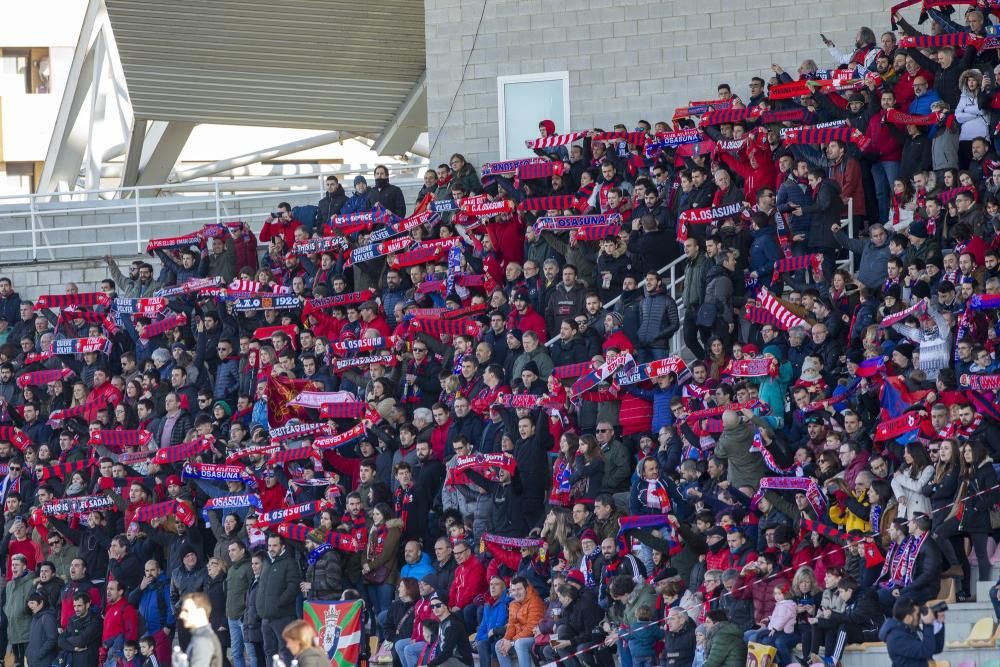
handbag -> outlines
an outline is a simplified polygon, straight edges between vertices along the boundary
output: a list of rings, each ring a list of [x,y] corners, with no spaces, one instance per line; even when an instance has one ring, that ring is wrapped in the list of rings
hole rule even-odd
[[[718,310],[717,305],[713,302],[704,302],[698,308],[696,315],[695,322],[697,326],[708,328],[714,327],[718,316]]]
[[[389,576],[389,568],[385,565],[383,565],[363,575],[365,582],[373,584],[383,584]]]

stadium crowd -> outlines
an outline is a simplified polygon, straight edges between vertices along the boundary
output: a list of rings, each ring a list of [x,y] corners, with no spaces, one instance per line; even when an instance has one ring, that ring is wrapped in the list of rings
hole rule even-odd
[[[4,508],[2,638],[20,667],[158,666],[193,636],[177,621],[186,595],[194,592],[232,667],[262,667],[290,657],[281,633],[302,615],[302,600],[365,599],[368,631],[382,642],[372,660],[410,667],[531,664],[743,667],[750,643],[774,647],[778,664],[838,663],[846,644],[884,640],[897,665],[921,665],[943,646],[942,614],[922,607],[953,581],[959,600],[969,600],[998,560],[1000,393],[1000,164],[994,139],[1000,104],[989,11],[933,4],[925,35],[897,12],[890,18],[900,32],[860,29],[852,49],[826,42],[837,69],[822,70],[811,60],[740,87],[720,82],[716,97],[675,110],[672,120],[560,134],[548,119],[527,143],[537,157],[474,167],[459,154],[427,173],[416,201],[408,202],[383,165],[345,190],[334,175],[317,207],[279,206],[258,231],[239,221],[149,243],[161,266],[134,260],[124,273],[110,256],[107,280],[26,301],[0,277],[0,500]],[[683,291],[675,295],[657,271],[677,259],[683,263]]]

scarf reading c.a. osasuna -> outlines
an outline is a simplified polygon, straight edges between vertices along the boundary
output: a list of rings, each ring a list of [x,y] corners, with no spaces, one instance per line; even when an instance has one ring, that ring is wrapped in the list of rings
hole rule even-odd
[[[294,424],[289,424],[279,427],[271,428],[269,432],[270,439],[277,442],[308,437],[317,434],[328,434],[333,430],[330,425],[323,423],[296,423]]]
[[[106,306],[110,304],[110,297],[106,294],[102,292],[88,292],[90,293],[67,294],[62,294],[58,295],[54,294],[42,295],[34,302],[32,309],[36,311],[47,308],[85,307]]]
[[[32,443],[31,438],[19,428],[7,425],[8,426],[0,426],[0,440],[9,441],[19,450],[23,452],[26,447]]]
[[[1000,390],[1000,375],[996,374],[967,374],[960,375],[959,381],[959,385],[964,388],[971,389],[975,391],[991,391],[995,392]]]
[[[214,436],[204,436],[192,441],[183,442],[177,445],[166,447],[161,447],[156,453],[153,458],[153,462],[160,464],[172,463],[184,460],[197,455],[209,449],[212,445],[214,441]]]
[[[77,472],[83,472],[92,467],[95,467],[98,463],[98,459],[94,458],[89,458],[66,463],[60,463],[44,467],[42,471],[41,479],[46,480],[54,477],[62,479]]]
[[[69,515],[80,515],[88,513],[94,510],[110,510],[115,508],[115,502],[113,498],[107,495],[88,495],[49,501],[42,505],[42,511],[46,516]]]
[[[499,393],[493,403],[493,405],[511,408],[532,409],[541,404],[541,397],[531,394],[513,394]]]
[[[815,276],[821,273],[821,257],[818,253],[803,255],[795,255],[781,259],[775,263],[774,269],[772,275],[772,282],[776,282],[779,278],[779,274],[811,269]]]
[[[175,328],[186,326],[189,320],[184,312],[179,314],[171,314],[161,320],[151,323],[144,328],[140,340],[148,340],[154,338]]]
[[[657,133],[655,140],[646,144],[644,151],[647,158],[653,157],[662,150],[669,149],[674,149],[682,145],[697,143],[703,140],[704,136],[700,130],[694,129],[687,129],[674,132],[664,133]]]
[[[395,346],[399,339],[395,336],[391,336],[388,338],[381,337],[363,338],[334,343],[329,345],[331,351],[336,357],[355,352],[368,352],[385,348],[391,348]]]
[[[133,520],[138,523],[149,522],[153,519],[161,519],[173,515],[184,523],[189,526],[193,525],[195,518],[194,513],[189,505],[185,501],[175,500],[170,500],[159,503],[137,507],[133,515]]]
[[[366,426],[362,421],[350,429],[337,434],[314,439],[312,446],[318,450],[333,449],[342,446],[366,435]]]
[[[818,516],[822,516],[826,503],[826,499],[818,485],[813,479],[804,477],[767,477],[760,480],[760,487],[751,500],[751,507],[755,509],[766,490],[783,491],[791,490],[803,493],[812,508]]]
[[[121,451],[120,450],[125,447],[136,447],[148,445],[153,437],[152,433],[144,429],[138,429],[136,430],[99,430],[91,432],[88,444],[103,446]]]
[[[57,355],[63,355],[80,354],[94,352],[109,354],[111,350],[111,341],[103,336],[93,336],[95,337],[64,339],[60,339],[53,341],[50,345],[49,351]]]
[[[677,232],[677,241],[682,242],[688,238],[688,225],[702,225],[715,223],[729,217],[737,216],[745,208],[740,202],[714,208],[710,207],[690,209],[682,212],[678,219]]]
[[[843,143],[852,143],[856,145],[864,152],[871,141],[860,131],[850,127],[813,128],[807,127],[786,132],[783,139],[784,145],[803,144],[809,145],[826,144],[832,141],[837,141]]]
[[[16,378],[16,385],[22,389],[27,386],[43,386],[58,380],[64,380],[73,375],[73,370],[66,368],[61,369],[37,371],[23,373]]]
[[[261,514],[258,520],[258,524],[265,526],[274,526],[283,523],[294,521],[314,515],[329,506],[329,503],[325,501],[311,501],[296,505],[275,510]]]

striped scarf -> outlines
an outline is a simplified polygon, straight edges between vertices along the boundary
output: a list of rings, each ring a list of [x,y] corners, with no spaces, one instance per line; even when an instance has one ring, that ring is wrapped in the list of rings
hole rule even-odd
[[[905,320],[911,316],[922,314],[926,311],[926,302],[922,300],[897,313],[887,315],[878,323],[880,327],[887,328]]]
[[[366,427],[364,423],[360,423],[350,429],[339,434],[316,438],[313,442],[312,446],[319,450],[334,449],[354,441],[366,435]]]
[[[532,163],[520,165],[516,172],[518,180],[530,180],[540,178],[548,178],[554,175],[562,175],[564,170],[564,164],[559,161],[547,161],[539,163]]]
[[[997,392],[1000,388],[1000,374],[981,375],[979,374],[962,374],[959,379],[959,385],[964,388],[971,389],[975,391],[988,391]]]
[[[189,526],[193,524],[194,520],[194,515],[189,505],[182,501],[176,500],[169,500],[164,502],[148,505],[143,505],[135,509],[133,516],[133,521],[140,523],[147,523],[154,519],[161,519],[170,516],[175,516]]]
[[[423,333],[436,338],[442,335],[448,335],[452,336],[463,335],[479,338],[482,331],[482,324],[470,318],[463,318],[451,320],[439,320],[415,318],[410,325],[407,335],[411,336],[417,333]]]
[[[95,415],[97,411],[108,405],[108,400],[103,394],[95,397],[82,405],[55,411],[50,414],[50,421],[60,421],[75,417],[82,416],[89,421]]]
[[[582,139],[587,135],[587,131],[579,131],[558,135],[553,135],[525,140],[525,146],[530,149],[541,149],[567,145],[575,141]],[[503,165],[508,163],[489,163],[492,165]],[[489,173],[505,173],[492,171]]]
[[[394,256],[390,263],[391,268],[396,270],[439,260],[443,257],[444,253],[443,249],[439,247],[418,247],[411,251],[398,254]]]
[[[140,340],[147,341],[173,329],[186,326],[188,323],[188,319],[185,313],[170,315],[156,322],[151,323],[145,327]]]
[[[9,441],[19,450],[23,452],[26,447],[32,443],[30,438],[19,428],[12,426],[0,426],[0,440]]]
[[[88,444],[96,446],[103,446],[120,451],[126,447],[134,447],[147,446],[152,439],[153,434],[146,430],[142,429],[140,430],[100,430],[91,432]]]
[[[319,453],[311,446],[305,446],[289,449],[281,450],[273,454],[267,463],[270,465],[282,465],[290,462],[311,459],[319,459]]]
[[[369,405],[364,402],[326,402],[321,405],[320,410],[320,419],[359,419],[365,415],[369,409]]]
[[[210,449],[214,441],[213,436],[205,436],[192,441],[183,442],[177,445],[166,447],[161,447],[156,453],[153,458],[153,462],[161,465],[171,463],[179,462],[198,455]]]
[[[699,123],[700,127],[712,125],[728,124],[754,122],[758,119],[762,112],[757,106],[753,108],[736,108],[716,110],[711,111],[703,115]]]
[[[592,370],[592,362],[581,362],[578,363],[560,366],[553,368],[552,374],[555,378],[560,380],[570,378],[577,378],[588,373]]]
[[[43,386],[58,380],[64,380],[73,375],[73,370],[66,368],[55,370],[47,370],[24,373],[17,377],[16,382],[17,386],[23,389],[25,386]]]
[[[25,356],[24,367],[38,363],[42,363],[54,357],[54,353],[50,351],[35,353],[30,353]]]
[[[517,208],[522,211],[576,210],[581,202],[576,196],[570,195],[552,195],[554,196],[531,197],[527,198],[519,204]]]
[[[107,314],[93,311],[82,311],[69,308],[61,310],[57,319],[57,327],[66,322],[78,319],[88,323],[93,323],[100,324],[111,337],[119,331],[118,325]]]
[[[184,282],[183,284],[161,289],[154,292],[154,297],[169,297],[184,294],[189,294],[203,290],[217,287],[222,284],[222,278],[218,276],[213,277],[199,278],[192,278]]]
[[[92,457],[87,459],[66,463],[60,463],[45,467],[42,470],[41,480],[45,480],[53,478],[65,479],[66,477],[78,472],[83,472],[98,465],[98,459]]]
[[[761,288],[757,295],[757,300],[762,308],[775,317],[777,324],[781,329],[786,331],[795,326],[806,326],[805,320],[791,312],[774,297],[768,290]]]
[[[622,229],[620,224],[609,225],[589,227],[582,228],[574,231],[572,236],[578,241],[596,242],[611,237],[617,237]]]
[[[971,42],[975,42],[977,38],[969,33],[965,32],[953,32],[936,35],[928,35],[906,36],[902,37],[899,41],[899,47],[902,48],[935,49],[943,47],[965,47]]]
[[[779,260],[775,265],[772,275],[772,282],[776,282],[779,278],[779,274],[793,272],[808,269],[812,270],[814,277],[821,275],[821,259],[819,254],[809,254],[805,255],[795,255]]]
[[[102,292],[91,292],[87,293],[54,295],[52,294],[39,296],[33,305],[33,310],[37,311],[46,308],[88,307],[101,306],[108,306],[110,303],[110,297],[106,294]]]
[[[324,423],[296,423],[270,429],[269,434],[272,441],[283,442],[289,440],[299,439],[309,437],[318,434],[328,434],[332,432],[332,427]]]
[[[386,353],[385,354],[371,355],[346,359],[338,359],[333,362],[333,370],[337,373],[341,373],[350,368],[356,368],[370,365],[371,364],[379,364],[395,366],[397,362],[396,356],[392,354]]]
[[[594,141],[621,142],[631,145],[640,146],[645,145],[651,138],[643,131],[634,131],[630,132],[624,131],[613,131],[611,132],[604,132],[596,133],[593,138]]]
[[[812,145],[829,143],[831,141],[838,141],[844,143],[855,143],[863,152],[870,144],[870,140],[858,130],[848,127],[839,127],[837,128],[804,128],[787,132],[783,140],[785,145],[800,144]]]

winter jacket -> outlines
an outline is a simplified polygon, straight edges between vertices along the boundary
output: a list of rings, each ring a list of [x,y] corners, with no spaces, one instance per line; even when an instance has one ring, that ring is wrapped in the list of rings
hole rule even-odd
[[[643,297],[639,304],[639,315],[640,319],[637,337],[640,346],[658,348],[668,348],[671,337],[680,329],[680,322],[678,308],[676,303],[662,287],[651,293],[643,289]]]
[[[31,573],[26,573],[20,577],[7,582],[5,587],[3,611],[7,622],[7,633],[8,641],[12,644],[23,644],[29,641],[31,626],[31,614],[26,605],[28,597],[34,590]]]
[[[341,215],[347,215],[353,213],[365,212],[371,210],[372,206],[369,200],[367,190],[364,194],[354,191],[351,196],[343,206],[340,212]]]
[[[455,569],[449,590],[449,606],[463,608],[473,603],[477,596],[484,595],[487,591],[486,571],[482,563],[476,557],[471,557]]]
[[[530,584],[526,589],[526,594],[523,602],[511,600],[508,609],[507,628],[503,638],[510,641],[532,637],[534,627],[538,625],[544,615],[545,607],[544,603],[536,590]]]
[[[922,489],[933,477],[934,467],[929,465],[920,471],[916,479],[911,476],[908,467],[894,474],[891,480],[892,491],[897,498],[906,496],[907,500],[906,504],[901,504],[898,514],[899,518],[910,518],[918,512],[925,513],[930,512],[931,506],[929,498],[922,494]]]
[[[273,560],[269,557],[265,558],[256,597],[256,610],[262,620],[296,617],[295,602],[298,595],[302,578],[300,568],[289,548],[285,547],[281,553]]]
[[[523,314],[519,313],[516,309],[512,309],[508,315],[507,324],[507,330],[518,329],[523,332],[528,331],[532,331],[538,334],[540,341],[543,342],[547,339],[547,327],[545,319],[529,305]]]
[[[175,616],[179,611],[181,598],[188,593],[204,591],[206,583],[207,572],[205,567],[200,565],[200,559],[195,568],[190,570],[183,564],[171,573],[170,590],[170,597],[174,610]]]
[[[593,635],[592,631],[598,627],[604,616],[603,611],[592,596],[584,594],[563,608],[559,624],[556,629],[556,636],[561,640],[568,640],[573,647],[583,644],[589,644]]]
[[[377,203],[387,210],[402,218],[406,213],[406,205],[404,195],[399,187],[386,182],[386,184],[380,188],[376,185],[368,188],[367,193],[368,201],[371,207],[374,207]]]
[[[838,244],[856,254],[860,254],[860,268],[856,275],[857,279],[866,287],[877,289],[882,288],[887,275],[887,261],[891,255],[888,240],[882,246],[876,246],[870,239],[849,239],[842,228],[833,235]]]
[[[246,599],[246,606],[242,621],[245,641],[253,643],[263,643],[263,636],[261,626],[261,618],[257,612],[256,605],[257,591],[259,587],[259,579],[254,579],[251,584],[247,592]]]
[[[971,78],[978,78],[981,85],[983,75],[976,70],[967,70],[960,76],[960,87],[962,91],[955,109],[955,119],[961,124],[960,133],[960,141],[971,141],[978,137],[989,137],[988,115],[980,108],[980,97],[971,95],[967,88],[967,81]]]
[[[588,361],[591,357],[587,344],[581,337],[575,335],[566,342],[560,338],[549,348],[549,354],[555,367],[584,362]]]
[[[995,488],[998,484],[998,478],[990,458],[986,458],[976,469],[974,474],[970,480],[966,491],[965,510],[961,524],[961,529],[966,532],[977,534],[987,534],[991,532],[990,517],[990,510],[996,502],[998,494]]]
[[[745,667],[747,659],[747,644],[743,637],[743,632],[733,623],[726,621],[717,624],[714,628],[709,641],[706,660],[703,667]]]
[[[335,549],[330,548],[314,564],[307,567],[305,579],[311,584],[309,599],[324,600],[334,600],[339,599],[343,589],[342,562],[340,553]]]
[[[886,120],[886,111],[880,110],[871,117],[865,130],[865,134],[870,141],[869,152],[875,155],[878,161],[891,162],[899,162],[901,158],[902,143],[900,139],[903,133],[896,126]]]
[[[716,305],[716,315],[719,320],[728,324],[733,322],[733,301],[734,287],[732,278],[728,271],[720,264],[717,263],[709,267],[706,277],[706,286],[704,292],[703,303]]]
[[[802,212],[810,215],[811,222],[808,234],[808,246],[812,249],[831,249],[836,247],[836,242],[834,238],[831,226],[840,223],[843,207],[839,187],[833,179],[825,178],[821,182],[813,197],[813,203],[802,207]]]
[[[237,620],[241,619],[246,610],[246,603],[247,593],[253,581],[253,575],[249,556],[245,556],[241,560],[231,565],[226,574],[226,615],[228,619]]]
[[[702,305],[704,296],[705,277],[712,263],[710,259],[700,251],[693,261],[688,261],[684,274],[685,280],[682,298],[686,309],[685,314],[693,317],[697,310],[697,306]]]
[[[945,630],[943,624],[939,631],[935,632],[934,625],[924,625],[919,630],[913,629],[894,618],[890,618],[884,623],[879,631],[879,639],[885,643],[891,662],[891,667],[925,667],[934,655],[944,650],[945,640]]]
[[[786,599],[776,603],[773,610],[767,627],[775,632],[786,633],[790,633],[794,632],[797,614],[795,601],[790,599]]]
[[[347,197],[342,185],[338,184],[334,192],[326,192],[317,205],[317,224],[319,229],[323,229],[323,225],[329,224],[332,216],[340,214],[342,208],[347,202]]]
[[[327,667],[330,663],[330,659],[322,649],[318,647],[308,647],[299,653],[295,658],[300,667]]]
[[[771,286],[771,276],[774,266],[783,256],[778,243],[776,233],[773,227],[770,226],[752,231],[753,240],[750,248],[749,267],[750,271],[757,273],[759,282],[764,286]]]
[[[58,644],[60,649],[70,657],[65,667],[93,667],[98,664],[98,654],[101,642],[102,624],[99,614],[92,608],[89,613],[82,618],[74,614],[63,633],[59,635]],[[77,648],[84,648],[85,650],[77,652]]]
[[[545,320],[548,331],[553,333],[558,331],[560,322],[564,319],[571,318],[585,313],[585,304],[587,289],[582,283],[578,282],[568,289],[561,281],[555,288],[548,301],[545,312]]]
[[[493,601],[488,600],[482,607],[482,618],[476,634],[476,641],[486,641],[490,639],[498,639],[503,636],[508,620],[508,606],[511,601],[509,592],[505,590],[497,600]]]
[[[666,628],[664,634],[664,642],[661,665],[665,667],[688,667],[692,664],[696,645],[695,636],[696,625],[689,618],[678,632],[674,632]]]
[[[769,472],[765,465],[763,457],[758,453],[749,451],[757,427],[768,428],[766,423],[757,416],[752,418],[753,425],[746,423],[740,423],[733,427],[724,429],[715,450],[715,455],[728,460],[728,468],[727,479],[735,487],[749,486],[756,489],[762,477],[768,476]]]
[[[161,573],[158,578],[144,590],[136,589],[129,595],[129,603],[136,608],[144,623],[144,634],[152,634],[166,627],[173,628],[175,620],[169,596],[170,581],[165,573]]]
[[[55,663],[58,653],[57,641],[58,633],[58,625],[55,610],[47,608],[32,616],[31,620],[30,635],[26,651],[27,667],[50,667]]]

